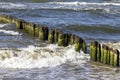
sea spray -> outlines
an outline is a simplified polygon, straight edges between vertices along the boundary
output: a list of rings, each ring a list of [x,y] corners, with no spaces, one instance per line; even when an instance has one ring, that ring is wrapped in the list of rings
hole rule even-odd
[[[3,58],[5,59],[0,60],[0,67],[3,68],[38,68],[47,67],[51,67],[63,64],[69,62],[74,63],[74,62],[85,63],[89,60],[89,55],[82,52],[79,53],[74,51],[74,47],[72,46],[64,47],[60,47],[56,44],[57,45],[51,44],[50,46],[50,44],[45,47],[36,47],[32,45],[30,45],[26,48],[19,48],[15,50],[10,49],[12,50],[7,49],[7,54],[5,49],[1,50],[0,49],[0,54],[6,54],[9,55]],[[0,55],[1,58],[2,55]]]

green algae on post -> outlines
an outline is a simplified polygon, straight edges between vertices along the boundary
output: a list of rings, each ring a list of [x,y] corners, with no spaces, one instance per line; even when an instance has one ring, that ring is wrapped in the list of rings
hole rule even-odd
[[[39,38],[42,42],[43,41],[45,40],[44,31],[44,27],[40,27],[39,25]]]
[[[113,66],[114,64],[114,55],[112,47],[110,50],[110,65]]]
[[[87,51],[87,45],[85,41],[83,40],[82,46],[82,50],[85,54]]]
[[[110,65],[110,49],[107,45],[107,64]]]
[[[91,41],[90,48],[90,57],[92,61],[97,61],[97,50],[98,42],[96,41],[92,42]]]
[[[34,24],[29,22],[27,22],[26,25],[26,30],[27,30],[29,34],[34,35]]]
[[[102,51],[104,55],[103,56],[103,63],[106,64],[107,64],[107,60],[108,56],[107,57],[108,51],[108,47],[105,45],[104,44],[102,50],[104,51]]]
[[[113,51],[114,53],[114,60],[113,63],[114,61],[113,65],[115,66],[119,66],[119,51],[117,49]]]
[[[75,35],[74,34],[70,34],[70,40],[69,44],[72,44],[70,45],[74,44],[75,39]]]
[[[74,48],[75,46],[75,51],[80,52],[80,50],[82,47],[80,38],[77,36],[75,36],[75,41]]]
[[[59,32],[58,37],[58,46],[65,46],[65,32],[64,34],[61,30],[61,32]]]
[[[54,42],[57,43],[58,41],[58,36],[59,30],[58,29],[54,29]]]
[[[54,43],[54,30],[50,30],[48,36],[48,42],[50,43]]]
[[[35,37],[39,37],[39,25],[35,24],[34,29],[34,35]]]
[[[100,62],[101,60],[101,47],[100,43],[98,43],[97,50],[97,61]]]

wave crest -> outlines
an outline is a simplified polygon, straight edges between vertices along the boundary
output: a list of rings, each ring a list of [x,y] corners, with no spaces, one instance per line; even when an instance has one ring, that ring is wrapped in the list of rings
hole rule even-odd
[[[111,8],[113,12],[116,12],[114,11],[119,12],[120,10],[119,11],[120,3],[97,3],[83,2],[52,2],[38,3],[9,3],[11,2],[7,3],[4,2],[0,3],[0,8],[5,9],[53,9],[54,11],[54,9],[71,10],[79,11],[83,11],[87,10],[85,11],[89,10],[87,11],[92,10],[100,10],[105,11],[108,10],[106,11],[110,10],[111,12]]]

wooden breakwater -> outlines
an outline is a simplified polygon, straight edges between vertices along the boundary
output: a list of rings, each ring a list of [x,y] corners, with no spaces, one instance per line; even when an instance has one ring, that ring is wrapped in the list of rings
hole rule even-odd
[[[119,54],[120,54],[118,50],[116,49],[112,49],[114,48],[108,47],[108,46],[104,44],[100,44],[100,43],[96,41],[92,41],[94,42],[91,42],[90,47],[90,59],[93,61],[98,62],[112,66],[116,67],[119,66]]]
[[[20,19],[15,18],[15,17],[4,15],[0,15],[0,22],[14,23],[16,26],[16,28],[23,30],[33,36],[37,37],[41,40],[44,41],[48,41],[48,43],[53,44],[53,43],[57,43],[59,46],[63,46],[74,45],[75,51],[79,52],[81,50],[86,53],[87,51],[87,46],[85,41],[80,37],[70,33],[66,33],[62,31],[57,29],[49,28],[46,26],[38,24],[31,23]],[[90,47],[90,57],[91,61],[99,62],[105,64],[113,66],[119,66],[119,51],[117,50],[112,49],[114,48],[109,48],[108,46],[104,45],[102,45],[96,41],[92,42],[91,43],[89,49]]]
[[[0,22],[10,23],[14,23],[16,26],[16,28],[23,30],[31,35],[32,35],[39,38],[41,41],[49,41],[47,42],[51,44],[56,43],[58,43],[58,46],[68,46],[69,44],[74,45],[76,51],[79,52],[81,50],[85,52],[86,54],[87,48],[86,43],[81,37],[74,35],[70,33],[66,33],[62,31],[57,29],[49,28],[46,26],[38,24],[36,24],[29,22],[19,19],[16,18],[11,16],[5,15],[0,15]]]

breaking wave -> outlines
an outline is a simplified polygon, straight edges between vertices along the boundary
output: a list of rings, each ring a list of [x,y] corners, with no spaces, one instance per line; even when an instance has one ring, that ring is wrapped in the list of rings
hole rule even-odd
[[[71,46],[70,46],[66,48],[59,47],[56,45],[50,44],[52,45],[49,45],[45,47],[36,47],[32,45],[29,45],[29,46],[25,48],[13,49],[1,49],[0,52],[0,67],[3,68],[37,68],[48,67],[52,67],[63,64],[70,62],[69,63],[73,62],[74,63],[78,62],[82,64],[83,63],[87,63],[85,62],[89,60],[89,54],[84,54],[82,51],[81,53],[75,52],[73,47]]]
[[[8,3],[4,2],[1,2],[0,4],[0,8],[3,9],[50,9],[57,10],[55,9],[59,10],[59,9],[63,10],[67,10],[82,11],[101,11],[108,12],[108,13],[112,11],[112,12],[119,13],[120,11],[119,6],[120,8],[120,3],[106,3],[108,2],[104,3],[97,3],[83,2],[53,2],[39,3],[14,3],[6,2]]]

